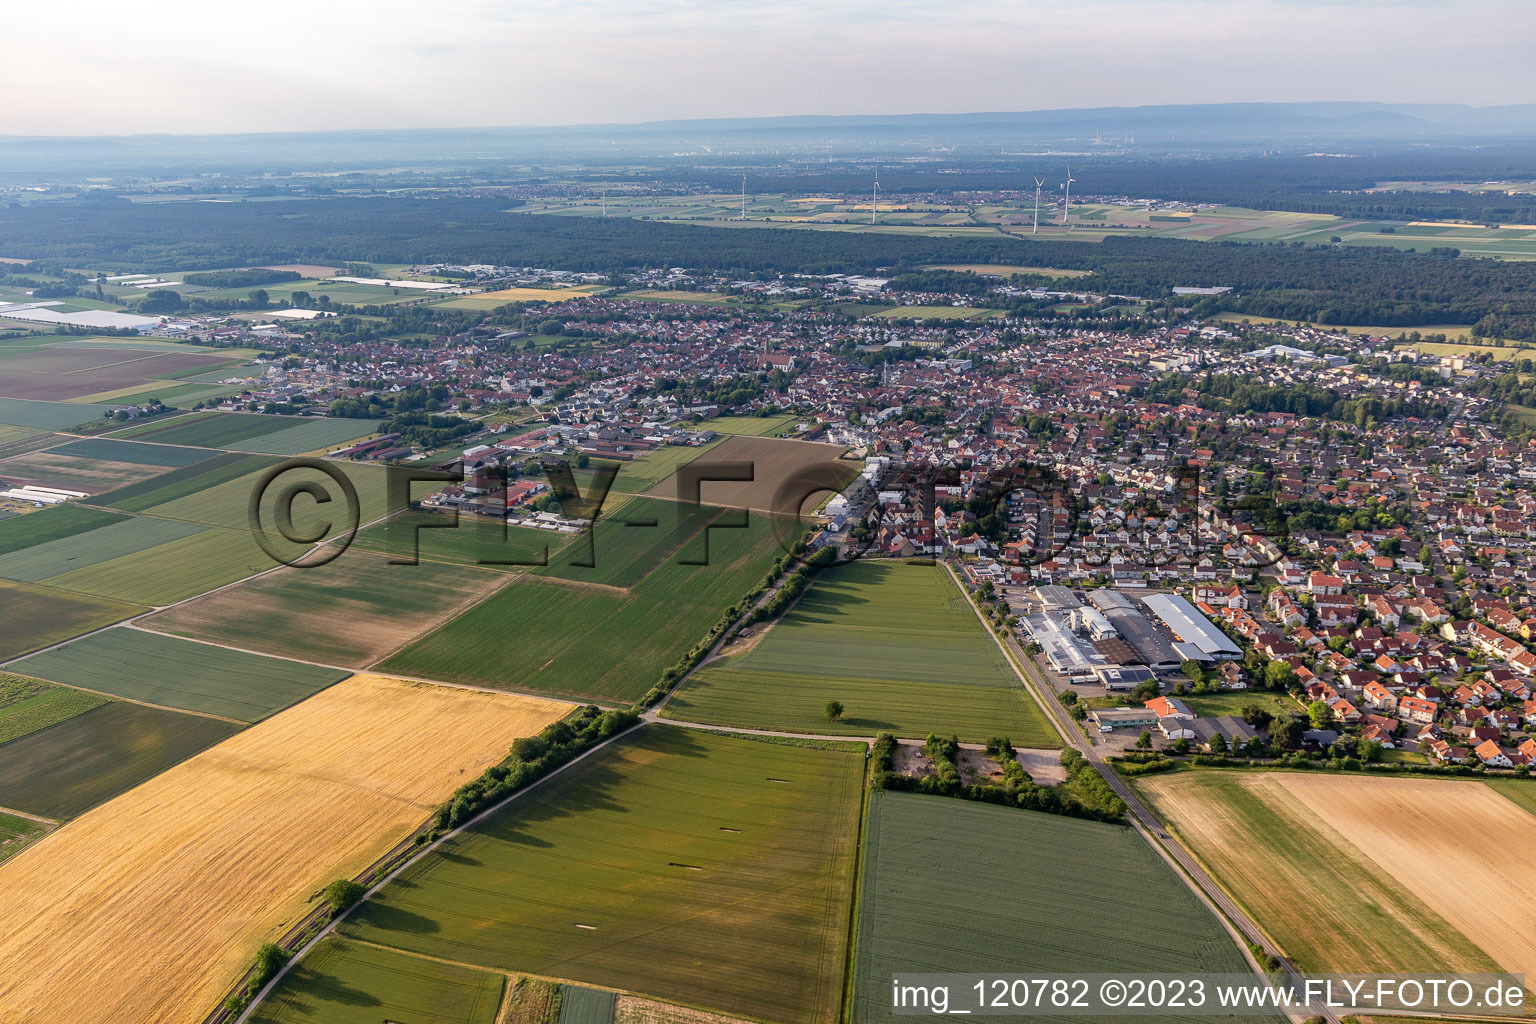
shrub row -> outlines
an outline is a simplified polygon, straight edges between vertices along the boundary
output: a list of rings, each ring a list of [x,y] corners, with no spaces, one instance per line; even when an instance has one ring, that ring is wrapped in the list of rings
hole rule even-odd
[[[1421,765],[1398,763],[1379,763],[1363,762],[1356,757],[1320,758],[1296,752],[1271,760],[1258,760],[1199,754],[1185,760],[1170,758],[1160,753],[1134,752],[1108,759],[1119,775],[1131,777],[1178,769],[1185,765],[1214,768],[1355,771],[1374,773],[1454,777],[1491,775],[1495,777],[1529,777],[1530,771],[1524,765],[1511,771],[1488,770],[1484,765],[1458,764]]]
[[[1068,767],[1069,785],[1060,787],[1039,787],[1020,764],[1008,738],[995,738],[987,744],[987,752],[998,760],[1003,772],[1003,785],[981,784],[963,785],[955,762],[959,747],[953,738],[945,740],[930,734],[923,748],[936,767],[934,775],[916,779],[892,771],[897,742],[893,734],[881,733],[871,748],[872,771],[871,784],[876,788],[941,795],[1123,825],[1126,807],[1081,755],[1072,750],[1063,751],[1062,762]],[[1073,754],[1081,764],[1075,769],[1068,757]],[[1093,782],[1078,781],[1084,770]],[[1102,793],[1093,788],[1093,783],[1102,788]]]
[[[243,1010],[254,996],[286,965],[292,954],[275,943],[267,942],[259,948],[254,967],[244,987],[229,996],[224,1004],[230,1013],[235,1014]]]
[[[442,831],[459,826],[483,810],[572,760],[586,750],[640,721],[638,715],[630,710],[602,710],[592,704],[580,708],[568,718],[552,724],[535,736],[521,738],[514,743],[509,760],[487,769],[482,775],[458,788],[436,811],[431,829],[417,836],[417,843],[431,842]]]
[[[633,705],[636,710],[645,710],[660,701],[680,679],[697,666],[729,628],[771,587],[777,583],[788,568],[807,549],[803,541],[796,545],[794,550],[776,560],[765,575],[763,582],[726,610],[700,641],[677,663],[665,670],[659,680]],[[812,573],[836,560],[836,549],[822,548],[812,555],[784,581],[784,586],[759,608],[752,611],[749,621],[754,622],[781,614],[793,598],[803,591]],[[787,599],[783,596],[792,586],[795,594]]]

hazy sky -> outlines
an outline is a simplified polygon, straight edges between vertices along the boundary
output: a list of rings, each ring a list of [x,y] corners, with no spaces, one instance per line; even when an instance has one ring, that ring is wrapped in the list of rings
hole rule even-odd
[[[73,134],[546,124],[782,114],[950,112],[1189,102],[1337,99],[1475,103],[1536,102],[1536,13],[1530,0],[854,0],[463,0],[438,4],[416,0],[149,0],[145,3],[11,0],[5,18],[8,101],[0,118],[0,134]]]

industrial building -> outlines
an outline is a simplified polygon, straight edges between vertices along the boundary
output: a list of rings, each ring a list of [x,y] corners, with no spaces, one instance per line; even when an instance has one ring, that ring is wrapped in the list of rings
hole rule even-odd
[[[1117,728],[1148,728],[1158,724],[1158,716],[1147,708],[1106,708],[1088,711],[1088,718],[1099,726],[1101,730],[1111,730]]]
[[[1034,598],[1044,612],[1069,612],[1081,607],[1081,603],[1068,587],[1057,585],[1043,585],[1035,587]]]
[[[1130,597],[1116,591],[1100,589],[1089,592],[1089,600],[1103,615],[1120,635],[1136,652],[1147,666],[1155,671],[1165,671],[1177,668],[1182,660],[1171,644],[1138,609]]]
[[[1118,632],[1101,612],[1091,607],[1078,607],[1071,612],[1070,623],[1075,632],[1086,633],[1093,641],[1113,639],[1118,637]]]
[[[1110,691],[1121,690],[1129,691],[1144,683],[1156,679],[1155,673],[1142,666],[1118,664],[1111,664],[1094,669],[1094,674],[1100,684]]]
[[[1180,642],[1175,645],[1175,651],[1189,659],[1208,663],[1216,660],[1241,658],[1241,649],[1185,599],[1179,595],[1153,594],[1143,599],[1145,604]]]
[[[1028,616],[1023,620],[1031,638],[1040,645],[1051,667],[1075,680],[1093,679],[1095,669],[1106,664],[1093,646],[1073,633],[1064,618],[1055,615],[1042,613]]]

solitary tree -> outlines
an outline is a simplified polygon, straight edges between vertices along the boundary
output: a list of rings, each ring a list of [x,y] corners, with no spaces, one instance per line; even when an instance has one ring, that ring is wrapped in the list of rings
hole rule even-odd
[[[1324,700],[1315,700],[1308,705],[1308,713],[1314,727],[1321,729],[1327,728],[1334,723],[1335,717],[1332,709]]]
[[[825,713],[828,720],[834,721],[841,718],[845,709],[843,704],[836,700],[831,700],[826,703],[825,708]]]
[[[342,913],[356,903],[365,893],[367,889],[359,883],[350,879],[338,879],[325,887],[322,894],[332,910],[333,914]]]

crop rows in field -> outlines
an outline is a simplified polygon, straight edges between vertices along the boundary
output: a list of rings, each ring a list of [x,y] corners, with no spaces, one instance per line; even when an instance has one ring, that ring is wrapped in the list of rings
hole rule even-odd
[[[603,699],[634,700],[643,694],[722,616],[722,611],[759,583],[780,552],[773,527],[765,516],[753,516],[747,529],[707,529],[673,553],[627,591],[526,575],[380,664],[382,669],[419,677]],[[684,564],[682,558],[704,559],[708,542],[707,565]]]
[[[250,1018],[252,1024],[378,1024],[381,1020],[405,1022],[429,1021],[433,1024],[495,1024],[507,980],[501,974],[432,961],[331,936],[326,938],[291,972]]]
[[[293,658],[362,668],[382,658],[507,582],[508,576],[429,560],[413,566],[392,565],[385,556],[367,551],[348,552],[337,560],[315,568],[282,568],[142,620],[147,627],[196,639]]]
[[[883,561],[860,561],[822,571],[796,605],[745,653],[711,664],[695,674],[664,708],[665,716],[707,723],[804,731],[826,731],[825,705],[833,699],[845,705],[845,718],[836,726],[851,733],[895,732],[899,735],[956,734],[971,742],[1005,734],[1018,746],[1060,746],[1059,739],[943,567]]]
[[[840,1001],[863,758],[856,752],[789,747],[662,726],[648,726],[596,757],[582,762],[422,860],[341,926],[345,936],[460,963],[628,990],[791,1024],[834,1020]]]
[[[890,979],[894,973],[995,973],[1247,972],[1247,963],[1215,917],[1147,843],[1129,828],[936,796],[880,791],[872,794],[865,836],[855,956],[853,1021],[858,1024],[901,1020],[891,1012]]]
[[[345,670],[326,668],[194,642],[137,629],[121,627],[102,631],[19,661],[12,666],[17,672],[132,700],[248,722],[256,721],[291,705],[348,675]]]

